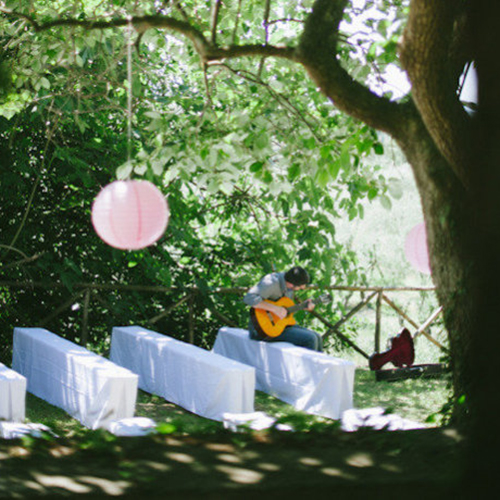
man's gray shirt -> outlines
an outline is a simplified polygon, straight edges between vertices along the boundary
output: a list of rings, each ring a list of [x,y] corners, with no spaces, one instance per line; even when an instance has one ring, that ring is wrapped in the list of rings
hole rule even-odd
[[[244,303],[252,307],[265,300],[270,300],[275,301],[284,296],[292,298],[294,294],[293,290],[287,288],[283,272],[278,273],[274,272],[263,277],[259,283],[249,289],[243,299]]]

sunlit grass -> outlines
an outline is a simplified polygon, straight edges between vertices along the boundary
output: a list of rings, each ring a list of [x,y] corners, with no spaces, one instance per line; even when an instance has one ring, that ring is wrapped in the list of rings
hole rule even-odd
[[[402,417],[423,423],[431,416],[439,412],[447,401],[450,393],[449,383],[446,376],[434,379],[409,379],[390,382],[382,381],[376,381],[374,372],[364,369],[357,369],[354,396],[354,406],[358,408],[381,407]]]

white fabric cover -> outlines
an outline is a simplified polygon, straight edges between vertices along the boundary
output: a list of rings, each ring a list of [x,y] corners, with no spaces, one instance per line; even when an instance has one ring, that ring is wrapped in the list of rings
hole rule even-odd
[[[258,411],[257,412],[236,414],[234,413],[225,413],[223,416],[223,422],[224,428],[228,429],[234,432],[238,432],[243,426],[254,430],[262,430],[270,428],[274,425],[277,430],[284,431],[293,431],[292,427],[286,424],[275,424],[276,420],[275,418],[270,416],[264,412]]]
[[[116,420],[111,422],[108,427],[108,431],[118,436],[125,436],[129,437],[136,436],[144,436],[156,432],[156,422],[150,418],[142,417],[134,417],[132,418]]]
[[[0,363],[0,420],[19,422],[23,422],[25,418],[25,407],[27,382],[25,377],[13,370]]]
[[[0,438],[7,439],[15,439],[23,437],[28,435],[39,438],[45,432],[57,437],[50,428],[42,424],[36,423],[30,423],[4,422],[0,422]]]
[[[223,327],[219,331],[213,348],[213,352],[255,367],[256,371],[256,389],[272,395],[292,405],[297,409],[309,413],[334,419],[339,419],[343,411],[352,408],[355,366],[353,362],[332,357],[326,354],[299,347],[286,342],[276,342],[272,343],[250,340],[248,330],[236,328]]]
[[[357,430],[362,427],[369,427],[375,430],[386,430],[390,431],[419,429],[426,428],[426,426],[418,422],[403,418],[396,414],[386,413],[386,409],[379,407],[360,409],[353,409],[347,410],[343,413],[341,427],[345,432],[352,432]]]
[[[255,370],[251,367],[215,354],[198,347],[138,326],[113,327],[110,357],[113,361],[139,375],[139,387],[146,392],[156,394],[198,415],[222,422],[224,412],[239,413],[254,412]]]
[[[85,426],[92,429],[107,427],[110,421],[134,416],[138,382],[137,375],[82,347],[41,328],[15,328],[14,333],[13,358],[13,368],[27,378],[29,392],[53,405],[60,407]]]

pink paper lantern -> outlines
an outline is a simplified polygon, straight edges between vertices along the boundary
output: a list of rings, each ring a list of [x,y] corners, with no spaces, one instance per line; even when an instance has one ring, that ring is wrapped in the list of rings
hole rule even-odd
[[[163,234],[167,226],[169,218],[169,208],[166,200],[158,188],[148,181],[130,180],[126,181],[115,181],[103,188],[94,201],[92,208],[92,223],[97,234],[104,242],[113,247],[124,250],[135,250],[147,247],[159,239]]]
[[[412,228],[408,234],[405,243],[405,255],[407,259],[414,268],[419,271],[426,274],[431,274],[428,251],[425,224],[421,223]]]

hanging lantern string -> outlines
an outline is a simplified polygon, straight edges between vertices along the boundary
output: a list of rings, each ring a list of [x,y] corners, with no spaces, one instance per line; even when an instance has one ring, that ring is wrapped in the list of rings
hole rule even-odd
[[[127,75],[128,83],[127,106],[127,162],[130,163],[131,159],[131,152],[132,130],[132,29],[133,31],[132,18],[130,17],[128,18],[127,37]]]

